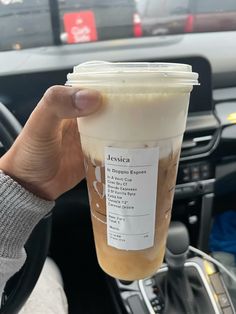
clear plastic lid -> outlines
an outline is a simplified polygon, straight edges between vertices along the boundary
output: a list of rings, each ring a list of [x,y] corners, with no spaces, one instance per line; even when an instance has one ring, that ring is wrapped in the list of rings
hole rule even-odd
[[[91,61],[80,64],[74,67],[73,73],[68,73],[66,85],[74,85],[86,83],[86,84],[90,83],[93,85],[102,84],[109,85],[122,82],[125,83],[135,83],[141,80],[143,84],[150,83],[158,84],[159,83],[165,84],[198,85],[198,74],[192,71],[192,66],[185,64],[169,63],[147,62],[118,62],[116,63],[100,61]],[[150,78],[148,82],[142,80]]]

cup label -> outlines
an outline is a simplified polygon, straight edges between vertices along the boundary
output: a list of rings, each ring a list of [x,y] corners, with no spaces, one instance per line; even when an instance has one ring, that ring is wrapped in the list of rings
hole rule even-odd
[[[140,250],[152,247],[154,245],[157,187],[159,152],[159,147],[149,148],[128,149],[109,147],[105,147],[105,169],[106,191],[107,227],[107,239],[108,245],[118,249],[129,250]]]

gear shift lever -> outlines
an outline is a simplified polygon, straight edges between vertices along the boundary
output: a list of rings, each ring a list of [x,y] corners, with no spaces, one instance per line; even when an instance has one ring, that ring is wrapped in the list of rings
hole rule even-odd
[[[165,259],[168,265],[169,269],[178,270],[182,269],[184,268],[184,264],[187,258],[188,251],[189,245],[189,237],[187,229],[184,224],[183,224],[179,222],[171,222],[170,227],[168,235],[166,248]]]
[[[177,222],[172,222],[170,226],[167,242],[166,249],[165,259],[168,266],[168,271],[161,290],[163,291],[165,300],[165,309],[164,313],[172,314],[176,313],[187,314],[194,314],[198,312],[195,310],[194,299],[192,289],[187,276],[184,266],[185,262],[187,258],[189,243],[189,238],[187,229],[183,223]]]

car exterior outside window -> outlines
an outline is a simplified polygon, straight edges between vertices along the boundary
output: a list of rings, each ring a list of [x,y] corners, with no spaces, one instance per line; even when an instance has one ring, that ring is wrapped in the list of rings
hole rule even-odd
[[[144,37],[145,36],[160,36],[174,34],[229,31],[236,30],[236,1],[234,0],[154,0],[0,0],[0,51],[9,50],[17,50],[29,48],[59,45],[67,45],[110,40]]]

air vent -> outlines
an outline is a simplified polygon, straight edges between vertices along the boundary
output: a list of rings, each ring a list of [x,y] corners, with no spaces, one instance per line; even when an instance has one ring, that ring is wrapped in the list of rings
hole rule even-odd
[[[217,129],[210,129],[208,130],[195,131],[191,132],[185,133],[183,141],[181,154],[181,158],[190,157],[198,157],[195,155],[209,154],[212,150],[214,147],[216,143],[218,138],[219,132]]]

